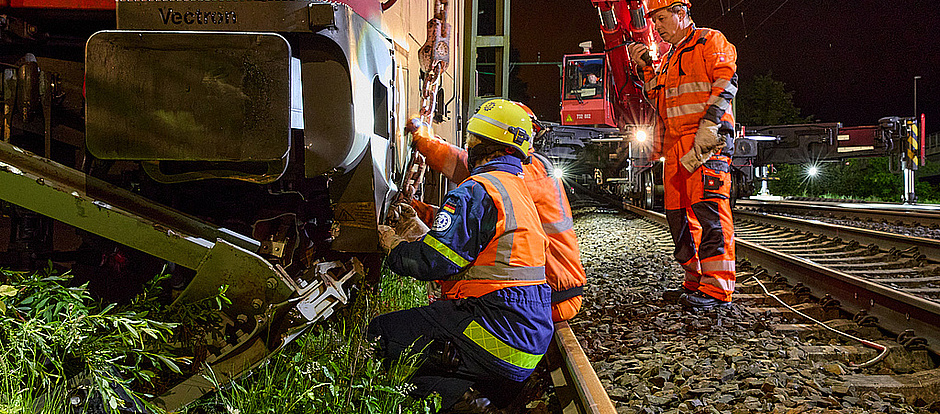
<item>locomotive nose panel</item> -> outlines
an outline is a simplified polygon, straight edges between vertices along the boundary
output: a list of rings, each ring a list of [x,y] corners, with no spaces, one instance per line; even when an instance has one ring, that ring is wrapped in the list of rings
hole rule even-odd
[[[86,140],[89,151],[98,158],[109,159],[181,161],[270,161],[282,159],[290,147],[291,109],[290,46],[282,36],[272,33],[106,31],[97,33],[88,41],[86,51]]]

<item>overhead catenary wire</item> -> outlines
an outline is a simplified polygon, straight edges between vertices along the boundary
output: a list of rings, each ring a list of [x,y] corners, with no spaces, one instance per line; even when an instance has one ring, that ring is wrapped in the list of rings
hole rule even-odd
[[[789,0],[784,0],[778,7],[760,22],[754,29],[755,30],[756,30],[761,27],[764,23],[785,5],[787,4]]]

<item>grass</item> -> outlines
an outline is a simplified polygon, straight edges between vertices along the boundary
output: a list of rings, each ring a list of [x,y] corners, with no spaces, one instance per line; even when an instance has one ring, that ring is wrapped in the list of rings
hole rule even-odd
[[[156,389],[162,377],[193,370],[192,359],[175,355],[164,348],[168,342],[179,341],[182,323],[171,323],[166,320],[206,320],[213,310],[226,305],[224,286],[217,296],[195,308],[167,310],[157,306],[160,276],[147,286],[147,292],[125,307],[99,304],[92,300],[85,286],[69,287],[69,275],[52,275],[50,271],[28,274],[0,270],[0,414],[67,412],[70,399],[77,391],[91,393],[89,400],[103,402],[104,410],[111,411],[134,405],[141,409],[149,398],[141,390]],[[195,414],[208,413],[244,414],[253,413],[430,413],[440,408],[437,395],[421,400],[410,399],[408,380],[420,362],[415,353],[396,361],[379,361],[374,354],[374,345],[366,340],[364,329],[370,319],[380,313],[427,304],[426,291],[421,283],[386,272],[376,292],[360,291],[349,305],[339,310],[328,322],[319,325],[270,357],[268,361],[236,381],[220,384],[209,371],[208,377],[216,385],[216,391],[185,408],[182,412]],[[84,386],[78,389],[70,382],[82,377]],[[148,406],[150,412],[163,412],[158,407]]]
[[[367,341],[363,330],[371,318],[384,312],[427,304],[424,287],[410,278],[405,278],[386,272],[377,293],[360,293],[351,305],[339,311],[330,324],[305,335],[274,356],[248,377],[230,384],[216,384],[220,391],[190,407],[188,413],[216,412],[237,413],[357,413],[430,413],[439,409],[439,398],[433,396],[425,400],[415,400],[407,396],[412,386],[407,382],[419,363],[417,355],[413,354],[387,364],[387,368],[374,356],[374,344]]]

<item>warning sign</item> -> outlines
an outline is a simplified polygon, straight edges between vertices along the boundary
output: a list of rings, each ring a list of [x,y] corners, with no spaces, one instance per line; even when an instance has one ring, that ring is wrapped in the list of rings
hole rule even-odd
[[[368,202],[357,202],[353,203],[338,203],[335,208],[334,216],[334,220],[342,226],[347,226],[363,228],[374,228],[377,223],[377,217],[375,211],[375,204]]]
[[[909,120],[908,123],[909,133],[907,137],[906,153],[905,155],[906,167],[912,170],[917,170],[920,163],[920,155],[921,151],[920,146],[920,133],[918,124],[913,120]]]

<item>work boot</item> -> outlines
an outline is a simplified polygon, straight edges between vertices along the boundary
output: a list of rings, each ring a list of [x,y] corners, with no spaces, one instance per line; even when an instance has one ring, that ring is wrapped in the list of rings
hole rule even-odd
[[[683,294],[690,294],[696,291],[683,287],[676,289],[668,289],[663,292],[662,297],[663,300],[669,302],[677,302]]]
[[[480,393],[472,388],[469,388],[464,394],[450,410],[445,412],[452,414],[503,414],[503,412],[499,409],[487,398],[481,396]]]
[[[717,308],[728,308],[731,306],[731,302],[723,301],[698,291],[694,291],[696,292],[683,294],[679,299],[679,302],[682,307],[688,309],[695,311],[705,311]]]

